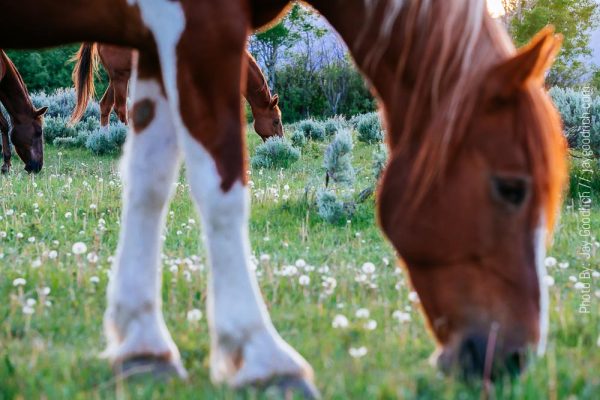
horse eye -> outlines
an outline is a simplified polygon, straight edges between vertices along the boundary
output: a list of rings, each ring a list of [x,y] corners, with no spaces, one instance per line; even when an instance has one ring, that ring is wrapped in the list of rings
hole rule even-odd
[[[273,122],[273,126],[274,125],[276,126],[280,124],[280,120],[279,119],[275,119]]]
[[[492,189],[493,197],[502,203],[507,204],[513,207],[517,207],[523,204],[528,196],[530,185],[530,178],[522,176],[494,176],[492,179]]]

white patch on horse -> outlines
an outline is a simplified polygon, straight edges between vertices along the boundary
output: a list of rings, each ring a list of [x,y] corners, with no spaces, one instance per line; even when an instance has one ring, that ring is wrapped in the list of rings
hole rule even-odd
[[[201,215],[205,241],[209,251],[211,270],[209,286],[207,315],[211,333],[211,377],[214,382],[226,382],[234,388],[261,381],[265,381],[275,376],[300,376],[312,378],[312,370],[309,364],[290,346],[279,335],[272,324],[259,290],[250,260],[250,247],[248,235],[248,189],[238,182],[225,194],[221,188],[221,178],[214,159],[190,133],[183,122],[179,105],[179,95],[177,85],[177,59],[176,48],[185,27],[185,16],[179,3],[164,1],[137,0],[144,20],[153,33],[157,42],[164,82],[180,146],[185,152],[186,169],[192,192]]]
[[[221,188],[221,179],[213,159],[207,151],[189,133],[179,137],[185,152],[187,177],[201,216],[205,241],[210,259],[211,271],[208,289],[207,314],[211,335],[211,377],[214,383],[226,382],[235,388],[255,382],[264,381],[275,376],[290,375],[312,377],[311,367],[299,354],[280,337],[272,324],[258,286],[250,258],[250,244],[248,236],[249,190],[240,182],[236,182],[228,192],[224,193]]]
[[[540,357],[545,353],[549,326],[549,299],[548,286],[546,282],[547,271],[545,266],[546,246],[547,234],[544,221],[542,220],[535,232],[534,242],[536,251],[535,256],[537,278],[538,280],[540,297],[539,300],[540,313],[539,318],[539,339],[537,345],[537,353]]]
[[[108,306],[105,316],[105,330],[108,340],[108,347],[104,354],[115,364],[137,356],[155,356],[167,358],[177,369],[181,376],[185,376],[185,371],[181,365],[179,353],[166,327],[161,310],[161,280],[159,259],[161,244],[160,236],[168,203],[179,164],[179,152],[167,100],[162,96],[160,85],[155,81],[139,81],[133,84],[134,99],[152,99],[157,111],[154,118],[146,128],[137,134],[128,134],[121,166],[124,184],[122,224],[118,249],[108,290]]]

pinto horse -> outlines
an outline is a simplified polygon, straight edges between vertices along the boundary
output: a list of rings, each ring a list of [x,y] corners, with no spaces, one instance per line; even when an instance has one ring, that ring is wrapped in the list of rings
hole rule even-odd
[[[0,171],[4,174],[8,173],[11,166],[11,143],[13,144],[18,155],[24,163],[26,172],[38,173],[43,167],[43,116],[47,110],[47,106],[37,110],[32,103],[24,81],[15,66],[4,51],[0,50],[0,102],[6,108],[11,120],[12,130],[0,111],[0,133],[2,137],[2,146],[3,164]]]
[[[505,31],[487,14],[484,0],[309,0],[310,4],[328,19],[348,45],[357,63],[376,91],[388,134],[390,161],[380,186],[377,205],[381,227],[400,255],[420,299],[431,330],[438,344],[437,364],[444,369],[493,378],[505,371],[521,371],[530,346],[543,353],[547,329],[548,296],[544,284],[544,249],[558,211],[566,178],[566,149],[558,115],[543,87],[544,76],[560,47],[561,38],[547,28],[517,52]],[[138,75],[133,87],[133,133],[128,136],[124,159],[124,203],[121,235],[109,288],[105,327],[108,338],[107,358],[121,370],[140,365],[156,371],[172,370],[185,375],[179,352],[166,327],[161,309],[159,262],[161,229],[182,153],[193,196],[201,216],[211,269],[208,282],[207,313],[211,338],[211,379],[236,387],[273,382],[285,391],[295,387],[308,397],[314,396],[312,367],[278,334],[270,319],[251,266],[248,220],[249,202],[240,93],[245,84],[247,34],[280,16],[289,5],[287,0],[172,1],[168,0],[0,0],[0,8],[9,17],[0,26],[0,46],[24,48],[78,41],[96,41],[139,49]]]
[[[94,84],[94,72],[97,68],[98,57],[109,76],[109,84],[100,102],[101,118],[101,126],[107,126],[113,107],[121,123],[127,124],[127,96],[129,81],[131,76],[134,53],[131,49],[102,44],[83,43],[75,57],[77,61],[73,74],[73,79],[77,94],[77,104],[71,118],[72,123],[79,121],[95,91]],[[281,112],[278,105],[279,99],[278,95],[272,96],[265,77],[258,64],[248,51],[246,55],[248,63],[247,78],[247,85],[244,95],[249,103],[254,117],[254,127],[257,134],[265,141],[271,137],[283,137],[283,126],[281,118]]]

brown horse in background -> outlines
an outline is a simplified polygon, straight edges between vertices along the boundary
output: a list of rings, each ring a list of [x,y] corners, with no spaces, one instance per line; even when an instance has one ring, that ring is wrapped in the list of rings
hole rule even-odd
[[[97,43],[84,43],[75,56],[76,64],[72,75],[77,95],[77,102],[76,107],[71,117],[71,123],[75,123],[80,120],[95,92],[94,83],[94,74],[97,68],[99,58],[109,77],[109,84],[100,102],[101,126],[108,126],[111,112],[114,109],[120,121],[124,124],[128,124],[127,109],[127,96],[134,58],[134,51],[127,48]],[[278,95],[272,96],[267,81],[258,64],[249,52],[246,53],[248,64],[246,87],[244,95],[250,105],[254,119],[254,128],[256,132],[264,141],[271,137],[283,137],[283,128],[280,109],[278,105],[279,99]]]
[[[548,326],[548,294],[545,286],[544,253],[559,208],[566,179],[566,148],[557,113],[542,85],[562,40],[548,28],[517,52],[504,29],[487,14],[483,0],[308,0],[340,34],[380,100],[391,156],[380,187],[378,199],[379,222],[407,269],[438,346],[436,361],[441,369],[489,379],[523,370],[529,348],[543,353]],[[120,240],[109,285],[105,327],[109,345],[105,354],[118,371],[171,371],[187,376],[179,352],[162,314],[160,260],[165,214],[183,156],[193,197],[200,211],[210,267],[207,300],[207,317],[211,339],[210,364],[212,382],[225,382],[233,387],[274,384],[286,393],[297,387],[306,397],[314,396],[312,367],[279,334],[271,320],[253,269],[248,225],[249,193],[241,94],[247,75],[246,43],[248,34],[281,15],[290,4],[287,0],[170,1],[166,0],[0,0],[0,7],[8,16],[0,26],[0,45],[21,48],[93,41],[137,48],[140,54],[133,94],[133,126],[125,147],[123,165],[124,201]]]
[[[6,109],[10,117],[12,128],[9,133],[9,125],[0,111],[0,133],[2,137],[2,144],[3,164],[0,171],[4,174],[8,173],[11,166],[11,143],[13,144],[18,155],[25,164],[25,171],[37,173],[43,168],[43,116],[48,108],[35,109],[32,103],[24,81],[15,66],[4,51],[0,50],[0,102]]]

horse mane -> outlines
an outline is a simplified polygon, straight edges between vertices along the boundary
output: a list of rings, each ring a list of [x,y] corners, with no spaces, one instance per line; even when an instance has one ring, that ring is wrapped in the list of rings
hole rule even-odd
[[[398,115],[387,115],[387,123],[402,122],[387,132],[392,154],[412,160],[412,167],[408,182],[407,207],[412,210],[421,204],[437,181],[443,178],[450,160],[460,151],[477,105],[479,90],[486,73],[497,63],[516,54],[516,50],[505,30],[490,17],[482,0],[363,0],[366,8],[366,23],[352,47],[359,56],[359,63],[369,76],[376,77],[382,66],[392,70],[391,100],[387,103],[388,110],[400,110],[405,117],[400,120]],[[549,227],[553,226],[555,212],[560,204],[561,190],[564,180],[564,141],[560,132],[560,119],[546,93],[531,88],[519,101],[519,112],[526,134],[523,143],[531,164],[536,193],[547,214],[545,219]],[[392,38],[401,43],[402,48],[393,48]]]
[[[21,75],[16,67],[10,58],[6,54],[3,50],[0,50],[0,55],[2,59],[4,66],[6,75],[10,74],[14,78],[18,85],[22,95],[22,100],[24,100],[27,106],[33,110],[34,108],[33,104],[30,97],[27,87]]]

